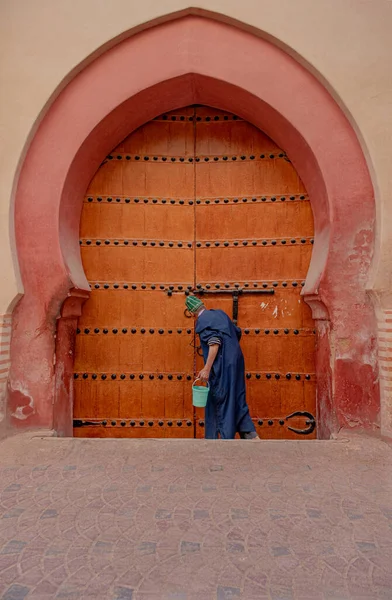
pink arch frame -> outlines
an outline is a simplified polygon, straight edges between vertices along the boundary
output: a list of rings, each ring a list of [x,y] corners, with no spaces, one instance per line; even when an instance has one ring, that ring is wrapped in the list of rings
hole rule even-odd
[[[325,437],[345,424],[378,427],[379,399],[376,356],[376,326],[373,308],[365,288],[373,252],[375,208],[373,189],[365,160],[355,133],[341,110],[323,86],[302,66],[278,47],[236,27],[197,16],[186,16],[133,35],[105,52],[74,78],[52,104],[33,138],[21,170],[15,198],[15,235],[21,274],[26,292],[14,311],[8,408],[11,425],[19,427],[55,427],[59,435],[71,435],[72,403],[72,367],[76,321],[90,290],[82,268],[78,240],[82,199],[88,184],[106,154],[134,129],[163,112],[198,103],[234,112],[263,130],[287,152],[310,194],[315,222],[315,243],[311,264],[303,292],[313,311],[318,331],[317,354],[319,437]]]

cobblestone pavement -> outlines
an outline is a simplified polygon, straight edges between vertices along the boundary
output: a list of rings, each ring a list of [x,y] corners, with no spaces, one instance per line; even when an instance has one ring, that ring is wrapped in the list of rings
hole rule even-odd
[[[110,440],[60,439],[23,434],[1,443],[0,491],[0,597],[6,600],[38,599],[179,600],[289,600],[392,599],[392,447],[374,438],[346,434],[333,441],[276,442],[272,441]]]

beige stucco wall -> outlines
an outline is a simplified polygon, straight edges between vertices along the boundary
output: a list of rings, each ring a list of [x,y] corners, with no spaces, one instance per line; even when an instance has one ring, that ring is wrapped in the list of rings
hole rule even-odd
[[[376,192],[378,227],[377,251],[371,286],[379,292],[381,322],[387,319],[385,309],[392,308],[392,265],[389,241],[392,237],[392,170],[390,166],[392,153],[392,80],[391,76],[392,38],[392,0],[265,0],[194,0],[194,10],[212,11],[256,29],[265,37],[274,39],[310,68],[327,86],[344,109],[359,135],[372,175]],[[0,250],[1,254],[0,285],[0,316],[9,314],[13,303],[22,289],[17,272],[12,235],[12,197],[17,174],[25,149],[49,101],[79,66],[111,40],[142,24],[190,8],[187,0],[68,0],[0,0]],[[3,334],[3,344],[8,345],[8,337]],[[392,339],[385,351],[389,356]],[[8,328],[9,316],[4,319]]]
[[[326,83],[345,108],[361,138],[371,169],[377,195],[380,238],[377,266],[373,282],[378,290],[391,288],[391,271],[388,240],[392,235],[391,201],[392,175],[390,160],[392,153],[392,80],[390,76],[392,49],[392,2],[388,0],[283,0],[274,3],[269,0],[199,0],[193,4],[199,9],[217,12],[259,29],[263,34],[277,39],[310,65]],[[0,111],[1,158],[0,163],[0,245],[2,260],[0,275],[0,313],[4,314],[21,288],[12,259],[12,241],[9,236],[9,211],[15,177],[23,150],[48,100],[74,69],[110,40],[141,24],[188,7],[186,0],[117,0],[113,2],[106,0],[1,0],[0,5],[1,66]]]

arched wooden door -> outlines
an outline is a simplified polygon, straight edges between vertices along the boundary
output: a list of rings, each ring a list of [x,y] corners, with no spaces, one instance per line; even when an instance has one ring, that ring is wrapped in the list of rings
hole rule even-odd
[[[160,116],[131,134],[104,161],[91,183],[83,204],[80,243],[84,268],[91,285],[91,296],[84,307],[77,334],[74,385],[74,432],[75,436],[122,437],[204,437],[203,410],[192,408],[191,387],[195,372],[201,367],[193,321],[184,314],[185,293],[194,292],[202,297],[207,307],[224,309],[243,328],[242,346],[246,360],[248,405],[261,438],[311,438],[316,436],[314,353],[315,332],[310,310],[300,294],[309,265],[313,241],[313,221],[309,198],[287,155],[260,130],[231,114],[198,105]]]

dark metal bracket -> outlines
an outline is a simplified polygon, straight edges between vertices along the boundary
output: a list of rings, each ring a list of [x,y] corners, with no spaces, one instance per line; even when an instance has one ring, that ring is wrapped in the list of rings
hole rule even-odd
[[[236,325],[238,321],[238,312],[239,296],[245,294],[252,294],[273,295],[276,291],[273,289],[245,289],[241,288],[233,290],[234,289],[227,289],[211,290],[203,288],[197,290],[193,293],[201,295],[208,294],[216,295],[219,294],[228,294],[232,295],[233,302],[232,315],[232,319],[234,324]]]

